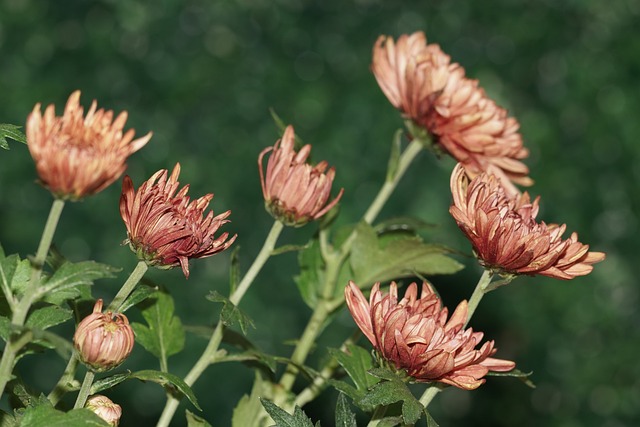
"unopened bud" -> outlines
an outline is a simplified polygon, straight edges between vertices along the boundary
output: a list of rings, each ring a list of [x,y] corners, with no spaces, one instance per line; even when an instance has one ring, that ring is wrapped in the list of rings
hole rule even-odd
[[[93,312],[79,323],[74,336],[74,345],[81,361],[95,371],[100,372],[109,370],[118,366],[128,357],[132,350],[134,343],[134,334],[126,315],[119,313],[113,314],[112,312],[102,313],[103,302],[99,298],[94,307]]]
[[[113,427],[117,427],[119,423],[122,412],[122,408],[103,395],[93,395],[87,399],[85,407],[93,412]]]

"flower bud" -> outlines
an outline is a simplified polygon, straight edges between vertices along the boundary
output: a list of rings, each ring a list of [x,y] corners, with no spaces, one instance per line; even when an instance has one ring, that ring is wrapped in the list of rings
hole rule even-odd
[[[118,426],[122,412],[122,408],[103,395],[93,395],[87,399],[85,407],[93,412],[108,423],[110,425],[114,427]]]
[[[82,362],[97,372],[107,371],[120,365],[128,356],[131,352],[134,344],[134,336],[133,331],[126,316],[120,313],[113,314],[112,312],[102,313],[103,300],[99,299],[95,304],[93,312],[79,323],[74,336],[74,345]]]

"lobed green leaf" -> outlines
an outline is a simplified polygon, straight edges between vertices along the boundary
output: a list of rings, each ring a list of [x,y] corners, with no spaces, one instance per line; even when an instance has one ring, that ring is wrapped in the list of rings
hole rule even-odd
[[[183,395],[187,397],[188,399],[198,410],[202,410],[198,403],[195,395],[192,390],[182,379],[175,375],[167,372],[163,372],[152,370],[142,370],[130,374],[130,378],[135,378],[142,381],[149,381],[154,382],[162,386],[169,391],[178,391]]]
[[[138,323],[132,323],[132,327],[136,335],[136,340],[140,345],[159,359],[164,360],[169,356],[176,354],[183,350],[185,341],[185,333],[180,320],[177,316],[174,316],[174,302],[172,297],[168,294],[164,292],[157,292],[153,299],[144,301],[141,305],[141,309],[142,315],[148,326]]]

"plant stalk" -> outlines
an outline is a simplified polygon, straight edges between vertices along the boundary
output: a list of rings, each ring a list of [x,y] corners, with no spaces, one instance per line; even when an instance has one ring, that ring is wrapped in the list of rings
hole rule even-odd
[[[80,390],[75,403],[74,409],[83,408],[89,395],[92,384],[95,377],[95,373],[88,369],[84,379]]]
[[[130,275],[107,308],[106,312],[118,312],[122,304],[131,293],[135,287],[140,281],[148,269],[148,264],[144,261],[139,261]]]

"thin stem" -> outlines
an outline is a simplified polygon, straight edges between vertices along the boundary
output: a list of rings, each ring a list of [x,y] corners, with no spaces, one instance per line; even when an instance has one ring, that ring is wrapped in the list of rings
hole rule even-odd
[[[89,395],[92,384],[95,377],[95,373],[91,370],[87,370],[80,390],[75,403],[74,409],[83,408]]]
[[[367,427],[373,427],[378,426],[380,422],[384,417],[386,413],[387,409],[387,405],[381,405],[376,408],[376,409],[372,415],[370,422],[367,425]]]
[[[465,324],[465,328],[468,323],[473,315],[479,303],[484,295],[487,291],[487,288],[491,282],[493,275],[491,271],[487,269],[483,273],[478,282],[469,300],[468,305],[467,320]]]
[[[234,290],[229,299],[234,305],[238,304],[272,253],[278,238],[284,227],[283,223],[276,220],[273,225],[266,239],[262,248],[256,258],[236,289]],[[223,336],[223,323],[219,321],[211,337],[207,346],[198,360],[187,375],[184,380],[189,386],[193,385],[209,365],[213,363]],[[172,396],[167,401],[156,427],[167,427],[169,424],[179,404],[179,400]]]
[[[435,385],[428,387],[420,398],[419,400],[421,404],[422,404],[424,408],[427,408],[430,403],[433,399],[442,389],[439,387]]]
[[[35,257],[32,262],[32,271],[30,279],[22,298],[13,311],[12,316],[12,324],[19,329],[23,327],[30,308],[36,297],[36,291],[40,283],[40,275],[64,206],[65,202],[60,199],[54,199]],[[4,392],[6,385],[10,378],[17,351],[11,345],[20,336],[12,335],[9,340],[6,346],[0,361],[0,397]]]
[[[137,265],[107,308],[105,311],[118,312],[123,303],[133,290],[142,278],[148,269],[148,266],[145,261],[139,261]]]
[[[78,364],[79,361],[74,352],[71,357],[61,377],[47,397],[54,407],[56,406],[61,399],[70,389],[68,385],[73,381]]]

